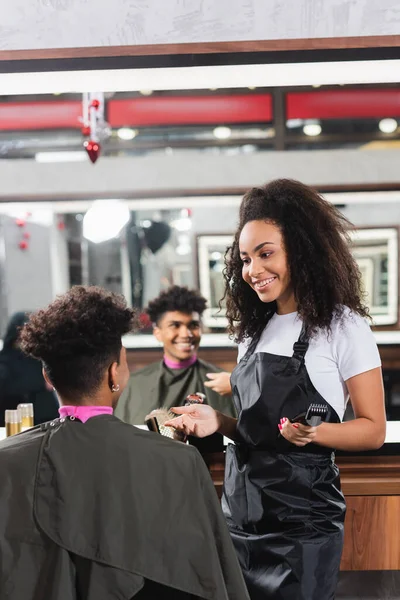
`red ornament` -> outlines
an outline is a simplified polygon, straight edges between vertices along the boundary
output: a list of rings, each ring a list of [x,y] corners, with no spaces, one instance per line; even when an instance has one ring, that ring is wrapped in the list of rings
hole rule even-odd
[[[89,136],[90,134],[90,127],[88,126],[83,126],[81,130],[83,136]]]
[[[146,329],[151,327],[152,325],[149,315],[146,313],[140,313],[139,318],[140,328],[142,329]]]
[[[22,228],[23,227],[25,226],[26,222],[24,219],[16,219],[15,222],[17,226]]]
[[[25,231],[23,234],[23,238],[26,239],[30,239],[31,235],[29,232]]]
[[[65,223],[63,221],[59,221],[57,225],[58,230],[62,231],[63,230],[65,229]]]
[[[25,250],[27,249],[29,245],[27,241],[23,240],[19,242],[19,247],[21,250]]]
[[[91,140],[88,140],[83,143],[84,147],[87,152],[90,159],[92,163],[96,162],[98,158],[100,153],[101,147],[99,143]]]
[[[95,108],[96,110],[98,109],[100,105],[100,101],[97,99],[93,99],[95,100],[92,100],[90,104],[90,108]]]

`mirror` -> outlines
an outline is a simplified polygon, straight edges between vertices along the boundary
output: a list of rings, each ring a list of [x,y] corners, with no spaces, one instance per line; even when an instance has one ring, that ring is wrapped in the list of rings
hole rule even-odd
[[[199,91],[197,77],[192,90],[156,91],[148,96],[140,91],[112,92],[105,94],[109,127],[99,161],[92,165],[81,147],[84,137],[81,129],[82,95],[0,97],[0,168],[2,175],[0,214],[0,324],[2,332],[12,311],[39,308],[75,284],[97,284],[122,293],[141,314],[149,301],[170,284],[198,286],[210,305],[204,316],[205,334],[202,341],[203,348],[230,347],[225,327],[224,305],[218,306],[223,293],[223,255],[236,227],[241,196],[246,188],[278,176],[293,177],[318,186],[357,228],[353,235],[354,251],[361,273],[385,368],[384,376],[389,418],[400,418],[400,368],[395,355],[400,339],[398,320],[398,228],[400,221],[397,148],[400,140],[398,95],[397,85],[366,86],[336,85],[319,88],[254,87],[227,88],[221,79]],[[98,198],[116,198],[129,207],[130,221],[117,237],[97,244],[82,237],[84,216]],[[129,348],[155,348],[154,336],[137,334],[126,341]],[[25,228],[17,225],[20,220],[26,221]],[[263,76],[261,86],[271,79]],[[108,220],[101,225],[108,229]]]
[[[374,325],[385,325],[397,323],[398,319],[398,229],[392,228],[359,229],[351,233],[353,245],[352,251],[358,264],[362,277],[366,303],[369,308]]]
[[[207,300],[208,305],[203,318],[205,325],[211,328],[225,328],[228,323],[224,313],[224,302],[222,299],[224,294],[225,284],[223,276],[224,262],[224,256],[228,246],[232,243],[233,235],[203,235],[197,237],[198,259],[199,287],[203,295]]]
[[[383,227],[379,228],[361,228],[349,233],[353,244],[352,251],[361,272],[365,296],[365,301],[368,306],[375,326],[394,324],[398,322],[398,229],[393,227]],[[198,257],[199,287],[208,302],[209,307],[206,312],[205,322],[208,327],[219,328],[225,328],[228,322],[224,316],[224,304],[218,304],[224,293],[224,282],[222,274],[224,266],[224,256],[226,249],[232,242],[233,235],[211,235],[197,236]]]

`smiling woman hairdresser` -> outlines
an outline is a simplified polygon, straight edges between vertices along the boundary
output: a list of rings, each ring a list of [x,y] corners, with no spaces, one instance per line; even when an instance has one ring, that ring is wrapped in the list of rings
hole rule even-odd
[[[385,412],[380,360],[374,337],[365,318],[368,312],[362,301],[360,274],[350,251],[346,232],[349,224],[339,211],[310,188],[296,181],[278,180],[247,192],[240,207],[240,222],[226,261],[227,314],[231,332],[239,343],[239,362],[230,379],[239,416],[237,420],[200,405],[172,409],[180,416],[170,422],[178,429],[201,437],[218,431],[236,441],[227,451],[223,508],[252,600],[331,600],[334,596],[342,551],[345,504],[341,491],[338,470],[334,462],[333,449],[355,451],[379,448],[385,439]],[[318,403],[327,409],[326,421],[316,428],[293,421],[296,416],[307,409],[311,403]],[[353,422],[341,422],[349,395],[355,415]]]

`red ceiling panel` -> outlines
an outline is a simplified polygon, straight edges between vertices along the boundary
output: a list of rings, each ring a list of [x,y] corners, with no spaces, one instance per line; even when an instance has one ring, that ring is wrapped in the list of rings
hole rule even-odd
[[[59,129],[64,128],[79,128],[81,125],[78,119],[82,113],[82,103],[78,101],[44,101],[42,102],[32,102],[26,103],[20,102],[0,103],[0,131],[27,130]]]
[[[144,127],[168,125],[209,125],[220,124],[260,123],[272,121],[272,103],[270,94],[234,95],[227,95],[203,96],[188,96],[176,97],[172,96],[111,100],[108,104],[108,121],[112,127],[128,126],[139,127]]]
[[[371,118],[396,117],[400,116],[400,89],[364,89],[344,90],[332,90],[309,92],[291,93],[287,94],[287,119],[309,119],[316,118],[320,119]]]
[[[135,127],[264,123],[272,121],[272,100],[269,94],[221,94],[210,96],[158,96],[109,100],[107,107],[107,118],[112,127],[129,126]],[[343,89],[339,90],[319,90],[287,94],[287,119],[306,118],[334,119],[400,117],[400,89],[364,89],[352,90]],[[20,102],[12,102],[0,103],[0,131],[25,130],[75,129],[80,128],[79,118],[82,110],[81,101],[64,101],[56,99],[54,101]]]

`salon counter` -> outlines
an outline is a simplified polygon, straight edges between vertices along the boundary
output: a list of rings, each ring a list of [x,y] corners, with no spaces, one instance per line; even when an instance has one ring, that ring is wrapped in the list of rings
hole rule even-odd
[[[400,456],[359,456],[337,456],[337,463],[340,469],[342,488],[346,498],[347,508],[345,527],[345,540],[341,566],[342,571],[400,570]],[[218,494],[221,495],[224,475],[224,465],[225,455],[221,453],[207,456],[206,460]]]

